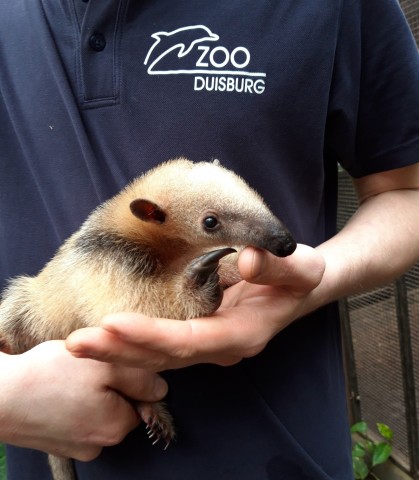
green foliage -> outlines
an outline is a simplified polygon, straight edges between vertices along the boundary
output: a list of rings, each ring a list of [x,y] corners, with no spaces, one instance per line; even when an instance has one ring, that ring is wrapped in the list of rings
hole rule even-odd
[[[5,449],[4,445],[0,444],[0,480],[6,480],[6,460]]]
[[[383,439],[385,441],[375,442],[366,438],[353,444],[352,453],[352,458],[354,477],[357,480],[363,480],[369,478],[376,478],[373,474],[372,469],[378,465],[386,462],[390,457],[392,449],[391,442],[393,438],[393,432],[390,427],[381,423],[377,423],[377,429],[379,434]],[[351,427],[351,433],[358,433],[362,435],[366,435],[368,428],[366,422],[358,422]]]

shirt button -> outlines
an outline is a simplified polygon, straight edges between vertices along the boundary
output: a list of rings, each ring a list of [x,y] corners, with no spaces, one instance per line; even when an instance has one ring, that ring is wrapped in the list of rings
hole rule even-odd
[[[106,45],[106,41],[105,37],[102,33],[98,32],[94,32],[90,37],[89,40],[89,44],[92,49],[97,52],[98,52],[102,51],[105,47]]]

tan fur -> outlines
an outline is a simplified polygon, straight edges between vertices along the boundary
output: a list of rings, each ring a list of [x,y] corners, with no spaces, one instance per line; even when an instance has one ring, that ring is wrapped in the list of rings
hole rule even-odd
[[[240,248],[250,244],[278,253],[286,242],[293,242],[289,233],[256,193],[238,176],[215,163],[193,163],[182,158],[161,165],[135,180],[117,195],[97,208],[88,218],[81,228],[66,241],[54,257],[36,277],[19,277],[13,280],[5,292],[0,307],[0,348],[11,353],[22,352],[45,340],[65,338],[77,328],[99,325],[103,316],[110,313],[124,311],[139,312],[152,316],[182,319],[210,315],[219,305],[215,294],[218,288],[217,278],[199,288],[185,282],[185,275],[194,259],[206,252],[226,246]],[[164,222],[140,219],[132,213],[129,206],[135,199],[146,199],[156,204],[166,217]],[[227,260],[219,270],[220,283],[225,286],[240,280],[234,260]],[[207,232],[203,227],[203,219],[212,215],[220,221],[216,231]],[[71,478],[57,475],[56,480]]]

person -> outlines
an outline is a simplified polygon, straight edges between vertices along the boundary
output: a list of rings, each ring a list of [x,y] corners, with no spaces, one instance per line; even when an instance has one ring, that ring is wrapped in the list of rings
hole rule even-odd
[[[0,264],[2,281],[19,274],[36,274],[66,237],[78,228],[89,212],[140,173],[167,159],[184,156],[196,161],[217,159],[247,179],[291,230],[300,245],[292,256],[280,259],[249,247],[242,252],[238,263],[244,281],[226,290],[221,308],[211,317],[183,322],[123,312],[105,318],[101,327],[76,331],[65,341],[46,343],[18,357],[0,356],[13,374],[7,378],[7,394],[1,409],[13,420],[12,435],[3,432],[4,440],[17,446],[8,447],[8,479],[49,479],[44,451],[74,456],[78,479],[225,479],[352,480],[344,374],[342,365],[336,299],[390,281],[418,260],[419,194],[419,66],[417,48],[396,0],[322,0],[317,2],[181,1],[129,2],[125,0],[41,0],[1,2],[0,135]],[[166,451],[150,444],[124,398],[161,398],[167,386],[154,373],[158,371],[168,384],[167,404],[176,421],[177,439]],[[339,234],[335,234],[337,161],[353,176],[361,207]],[[114,398],[104,403],[103,389]],[[117,415],[109,415],[113,401]]]

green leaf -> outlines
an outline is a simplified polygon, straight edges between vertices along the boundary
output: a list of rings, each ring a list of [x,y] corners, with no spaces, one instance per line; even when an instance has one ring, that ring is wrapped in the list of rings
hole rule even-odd
[[[369,469],[367,465],[364,460],[358,457],[354,457],[352,463],[354,476],[356,480],[363,480],[367,477],[369,473]]]
[[[372,460],[372,466],[375,466],[383,463],[387,461],[390,456],[392,448],[387,442],[382,442],[377,444],[376,444],[373,455]]]
[[[374,442],[370,440],[366,440],[364,444],[365,450],[371,455],[373,454],[375,447],[375,446]]]
[[[0,444],[0,480],[6,480],[6,462],[5,449],[4,445]]]
[[[385,424],[381,423],[377,423],[377,427],[379,432],[381,436],[387,440],[391,441],[393,438],[393,431],[390,427]]]
[[[367,429],[367,423],[362,421],[357,423],[353,424],[350,430],[351,432],[352,433],[366,433]]]
[[[353,445],[352,452],[352,456],[355,457],[359,457],[361,458],[366,454],[364,446],[361,442],[357,442]]]

